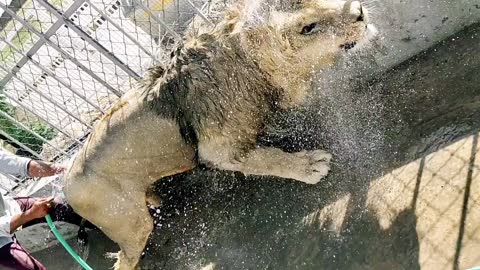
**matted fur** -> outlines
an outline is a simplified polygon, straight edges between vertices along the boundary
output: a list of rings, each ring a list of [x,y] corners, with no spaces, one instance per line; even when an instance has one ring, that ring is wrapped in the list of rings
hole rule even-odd
[[[96,225],[121,247],[115,269],[133,269],[138,267],[139,259],[153,226],[146,204],[148,190],[154,182],[166,176],[190,170],[199,162],[221,169],[239,171],[248,174],[277,176],[314,184],[328,173],[331,155],[321,150],[286,153],[279,149],[256,146],[257,135],[262,131],[266,119],[279,110],[299,105],[306,98],[312,72],[331,64],[340,53],[362,39],[367,29],[366,12],[357,1],[308,0],[304,1],[276,1],[277,5],[258,6],[256,11],[263,10],[260,18],[253,18],[248,6],[230,11],[223,22],[210,32],[197,34],[173,51],[169,65],[153,67],[139,86],[125,94],[96,125],[85,146],[80,150],[67,174],[64,191],[69,202],[78,213]]]

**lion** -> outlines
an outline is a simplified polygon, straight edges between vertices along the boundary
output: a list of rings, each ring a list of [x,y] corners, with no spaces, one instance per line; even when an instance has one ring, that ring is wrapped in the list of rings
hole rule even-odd
[[[262,131],[268,118],[279,111],[302,105],[308,94],[313,72],[331,65],[339,55],[356,47],[367,39],[369,27],[367,10],[357,1],[317,0],[257,2],[258,6],[242,5],[227,12],[224,20],[213,29],[191,37],[172,51],[169,65],[152,67],[138,86],[125,94],[96,124],[85,144],[76,155],[65,177],[64,193],[66,198],[75,211],[99,228],[120,247],[115,270],[138,269],[141,255],[154,226],[146,203],[157,203],[151,191],[152,184],[165,177],[191,170],[199,164],[223,170],[238,171],[248,175],[267,175],[296,180],[309,184],[315,184],[328,174],[331,155],[323,150],[305,151],[289,153],[277,148],[257,146],[257,137]]]

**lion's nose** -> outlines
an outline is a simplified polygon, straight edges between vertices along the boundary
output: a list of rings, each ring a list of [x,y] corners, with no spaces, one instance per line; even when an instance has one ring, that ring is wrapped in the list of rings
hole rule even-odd
[[[348,19],[353,22],[364,21],[365,17],[364,11],[362,5],[359,1],[353,1],[349,0],[351,1],[346,1],[344,5],[344,12]]]

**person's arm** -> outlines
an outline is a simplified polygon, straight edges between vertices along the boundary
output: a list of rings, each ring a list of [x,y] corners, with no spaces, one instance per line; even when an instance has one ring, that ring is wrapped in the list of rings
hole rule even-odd
[[[26,212],[22,212],[22,213],[15,215],[14,216],[10,218],[9,232],[12,233],[16,231],[19,227],[28,222],[34,219],[33,217]]]
[[[30,209],[22,213],[12,216],[10,222],[10,233],[15,232],[19,227],[32,220],[45,217],[48,213],[51,207],[50,203],[55,199],[52,197],[48,198],[40,199],[36,201]]]
[[[8,174],[21,176],[23,177],[28,176],[28,165],[31,160],[31,159],[14,155],[6,151],[2,150],[0,150],[0,172]]]
[[[32,177],[43,177],[50,176],[62,173],[65,169],[65,167],[56,164],[48,163],[42,161],[36,160],[31,160],[28,165],[28,175]]]
[[[31,159],[14,155],[0,149],[0,172],[14,175],[18,175],[24,177],[28,176],[33,177],[43,177],[50,176],[61,173],[66,169],[63,166],[59,165]]]

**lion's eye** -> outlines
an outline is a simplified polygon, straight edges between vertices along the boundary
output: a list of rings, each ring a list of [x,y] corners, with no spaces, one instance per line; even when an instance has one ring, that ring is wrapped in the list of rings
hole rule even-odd
[[[315,33],[321,30],[320,25],[318,22],[314,22],[316,23],[312,23],[303,27],[300,33],[300,34],[305,35],[310,35]]]

